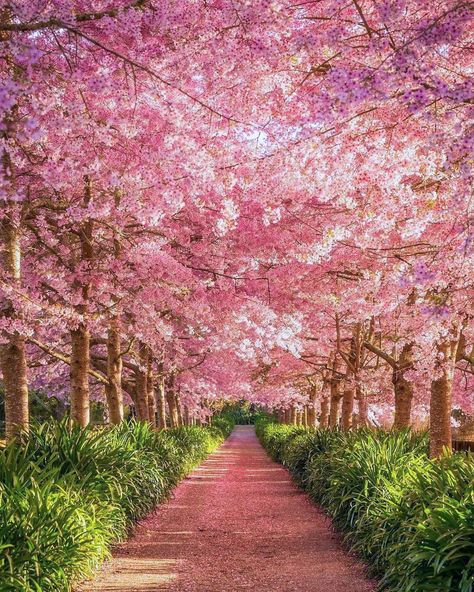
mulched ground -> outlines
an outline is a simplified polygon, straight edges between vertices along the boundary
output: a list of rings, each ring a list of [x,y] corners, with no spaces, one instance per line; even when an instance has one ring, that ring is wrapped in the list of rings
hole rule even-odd
[[[131,539],[115,549],[113,560],[106,564],[101,575],[84,590],[88,592],[148,592],[165,590],[171,592],[236,592],[240,591],[277,592],[372,592],[376,586],[364,574],[363,566],[343,550],[339,536],[334,533],[329,520],[291,480],[286,470],[269,459],[259,443],[252,426],[239,426],[221,448],[179,485],[170,501],[160,507],[140,523]]]

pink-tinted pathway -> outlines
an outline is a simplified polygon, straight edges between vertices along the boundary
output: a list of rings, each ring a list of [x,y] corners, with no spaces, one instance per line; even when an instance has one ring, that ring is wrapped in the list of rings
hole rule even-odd
[[[114,557],[95,581],[86,588],[87,592],[148,592],[165,590],[171,592],[235,592],[239,591],[332,592],[370,592],[376,587],[365,577],[362,566],[342,550],[338,536],[334,534],[329,521],[292,482],[286,470],[269,459],[256,437],[253,427],[238,426],[223,446],[178,486],[172,499],[141,522],[132,538],[115,550]]]

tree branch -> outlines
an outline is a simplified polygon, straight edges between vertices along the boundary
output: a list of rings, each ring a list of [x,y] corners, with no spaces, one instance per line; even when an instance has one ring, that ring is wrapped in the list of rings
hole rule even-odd
[[[136,0],[136,1],[122,8],[115,8],[99,12],[89,13],[80,13],[74,16],[76,23],[83,23],[96,21],[106,17],[117,17],[121,12],[125,12],[131,9],[143,9],[149,0]],[[55,18],[52,18],[47,20],[30,23],[4,23],[0,25],[0,31],[27,32],[31,32],[49,28],[64,28],[64,23]]]
[[[27,338],[29,342],[35,345],[44,352],[50,356],[70,366],[71,364],[71,358],[53,349],[45,344],[34,338],[30,337]],[[104,384],[109,384],[108,378],[101,373],[95,370],[90,368],[88,372],[91,376],[101,383]]]
[[[398,369],[398,364],[395,358],[394,358],[368,341],[364,341],[363,346],[368,350],[375,354],[379,357],[383,359],[394,369]]]

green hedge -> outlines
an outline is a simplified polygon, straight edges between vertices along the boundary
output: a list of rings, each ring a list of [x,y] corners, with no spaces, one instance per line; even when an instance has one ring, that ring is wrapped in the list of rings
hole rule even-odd
[[[235,426],[235,422],[232,416],[230,416],[227,414],[219,414],[211,417],[211,427],[216,428],[224,433],[228,435],[231,433]]]
[[[109,553],[110,545],[126,537],[131,525],[167,497],[172,487],[224,440],[232,427],[228,424],[209,428],[187,427],[157,433],[144,423],[124,423],[117,427],[97,430],[81,429],[62,422],[45,424],[32,430],[23,446],[10,445],[0,452],[0,592],[65,592],[71,589],[72,584],[91,575]]]
[[[336,526],[345,533],[351,548],[368,562],[372,571],[380,580],[380,589],[395,592],[472,592],[474,588],[474,458],[463,454],[455,454],[436,461],[429,460],[427,453],[428,440],[425,434],[415,434],[409,431],[393,432],[362,430],[346,433],[327,430],[309,430],[262,421],[257,426],[257,432],[264,446],[273,458],[287,466],[297,482],[305,488],[314,500],[321,504],[331,515]]]
[[[226,403],[221,410],[217,417],[222,418],[226,418],[234,424],[247,425],[255,424],[259,419],[264,417],[266,415],[257,406],[241,401],[240,402]]]

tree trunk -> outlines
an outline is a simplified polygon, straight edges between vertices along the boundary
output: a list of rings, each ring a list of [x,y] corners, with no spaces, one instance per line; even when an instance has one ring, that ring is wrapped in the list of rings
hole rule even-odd
[[[162,430],[166,430],[166,410],[165,387],[165,382],[164,377],[160,374],[158,381],[158,387],[156,395],[157,397],[158,424],[158,429]]]
[[[149,421],[152,427],[156,427],[156,403],[155,386],[153,368],[153,354],[151,348],[148,348],[147,373],[147,400]]]
[[[395,403],[395,408],[394,429],[402,429],[411,426],[411,414],[413,395],[413,385],[411,382],[404,378],[403,373],[394,369],[392,381],[394,385]]]
[[[303,410],[302,424],[306,429],[308,426],[308,406],[306,405]]]
[[[123,419],[124,413],[122,383],[122,366],[121,343],[117,317],[113,317],[110,321],[108,329],[107,344],[107,377],[109,382],[105,387],[105,391],[109,415],[109,420],[112,425],[119,424]]]
[[[179,427],[179,419],[177,410],[176,405],[176,400],[173,392],[166,392],[166,399],[168,406],[169,415],[171,428]]]
[[[178,411],[176,405],[176,399],[174,391],[174,374],[170,374],[167,378],[166,383],[166,399],[168,406],[169,415],[171,428],[175,428],[179,427],[179,420]]]
[[[184,422],[180,397],[178,393],[175,393],[175,397],[177,413],[178,417],[178,426],[180,426],[180,427],[184,425]]]
[[[121,352],[121,345],[119,321],[116,311],[109,320],[107,343],[107,375],[109,383],[105,388],[105,390],[109,413],[109,420],[112,425],[118,424],[123,420],[124,412],[122,382],[122,376],[123,364]],[[115,258],[120,260],[122,253],[120,234],[117,228],[114,228],[113,235],[113,249]],[[114,198],[116,208],[120,207],[120,191],[116,190]],[[112,296],[113,303],[117,305],[119,301],[116,296]]]
[[[298,426],[302,426],[303,424],[303,417],[304,411],[302,410],[298,410],[297,413],[297,424]]]
[[[91,286],[90,281],[86,282],[75,287],[81,287],[82,297],[82,303],[77,306],[77,312],[80,317],[79,325],[71,333],[71,365],[70,370],[71,392],[70,396],[71,408],[71,420],[86,428],[90,420],[90,401],[89,380],[90,358],[90,334],[88,324],[89,303]],[[87,219],[80,225],[79,234],[81,254],[81,262],[90,265],[93,259],[93,220]],[[84,197],[82,207],[87,209],[92,200],[92,185],[89,177],[85,176],[84,180],[85,184]]]
[[[393,368],[392,381],[394,386],[395,402],[395,408],[394,429],[401,429],[411,426],[411,414],[413,395],[413,384],[405,378],[405,372],[411,367],[413,362],[412,357],[412,344],[405,344],[400,355],[397,366]]]
[[[313,405],[309,404],[307,408],[307,423],[308,427],[313,428],[316,426],[316,411]]]
[[[329,423],[329,427],[336,428],[338,425],[341,403],[342,399],[341,384],[341,380],[337,378],[333,378],[331,381],[330,390],[330,400]]]
[[[430,417],[430,458],[436,458],[440,457],[445,449],[452,451],[452,431],[451,424],[452,402],[452,394],[453,380],[456,362],[456,357],[459,341],[459,330],[455,327],[451,333],[451,338],[439,344],[438,349],[439,358],[436,362],[435,371],[441,375],[433,380],[431,384]]]
[[[5,274],[4,279],[13,287],[19,289],[21,285],[21,207],[17,203],[17,175],[7,147],[12,140],[16,142],[16,127],[18,119],[18,105],[14,104],[6,114],[2,122],[2,134],[3,146],[1,157],[3,179],[2,196],[0,200],[0,250]],[[0,365],[3,376],[5,403],[5,430],[7,440],[17,440],[22,431],[27,431],[29,427],[29,411],[27,369],[25,337],[15,330],[11,332],[7,330],[1,332]],[[9,321],[19,318],[11,300],[4,298],[0,303],[0,321],[6,321],[7,328]],[[14,80],[20,81],[25,75],[25,70],[14,62],[11,53],[6,52],[5,63],[8,71],[13,74]],[[9,24],[13,15],[9,8],[2,8],[0,12],[0,23]],[[0,41],[7,45],[12,36],[11,32],[1,32]]]
[[[6,435],[7,439],[15,439],[23,431],[28,429],[29,421],[27,370],[25,338],[16,331],[12,333],[5,331],[2,336],[3,343],[0,347],[0,363],[4,380]],[[6,213],[0,223],[0,232],[3,245],[3,262],[6,273],[13,285],[19,286],[21,279],[21,254],[20,233],[18,228]],[[0,305],[0,319],[13,320],[17,316],[12,303],[6,298]],[[5,161],[9,162],[8,156],[4,153],[4,170],[8,170]]]
[[[317,385],[312,385],[311,388],[309,397],[310,401],[307,407],[307,419],[308,427],[312,428],[316,427],[317,423],[316,411],[316,407],[318,392],[319,390]]]
[[[441,456],[444,448],[451,449],[452,434],[451,431],[451,393],[452,385],[447,376],[443,376],[442,378],[432,381],[431,386],[430,419],[430,458],[436,458]]]
[[[342,429],[345,431],[349,431],[352,427],[352,422],[354,403],[354,388],[346,388],[343,393],[342,408]]]
[[[298,425],[297,424],[297,412],[295,407],[293,405],[291,408],[290,424],[294,426]]]
[[[330,381],[330,402],[329,423],[329,427],[335,429],[338,425],[340,410],[340,406],[342,399],[342,382],[341,378],[338,374],[340,363],[338,357],[335,355],[332,365],[332,373]]]
[[[356,388],[356,397],[358,404],[358,422],[357,420],[358,427],[366,427],[368,424],[368,410],[367,399],[363,388],[359,384]]]
[[[190,413],[189,408],[186,404],[184,407],[184,411],[183,415],[184,423],[185,426],[190,426],[192,425]]]
[[[334,428],[338,427],[340,411],[342,396],[340,393],[336,394],[335,393],[331,395],[330,404],[329,423],[329,427]]]
[[[329,427],[329,400],[328,396],[326,396],[322,398],[321,403],[320,423],[320,427],[325,428]]]
[[[88,328],[85,323],[80,323],[78,327],[71,331],[71,354],[70,377],[70,388],[71,420],[82,427],[86,427],[90,421],[90,403],[89,380],[90,348],[90,336]]]
[[[8,343],[4,344],[0,347],[1,364],[5,395],[5,422],[6,438],[9,440],[16,439],[22,431],[27,431],[29,422],[27,371],[25,349],[25,340],[20,334],[11,334],[8,339]]]
[[[148,348],[143,344],[139,344],[138,352],[139,356],[139,365],[134,372],[135,376],[135,403],[137,419],[140,421],[149,421],[147,373],[148,361]]]

